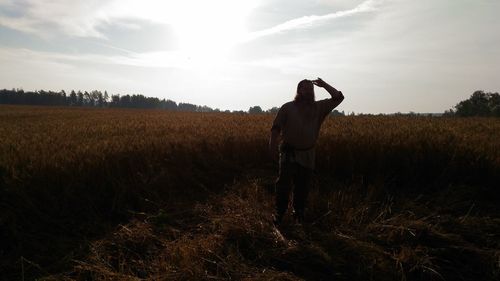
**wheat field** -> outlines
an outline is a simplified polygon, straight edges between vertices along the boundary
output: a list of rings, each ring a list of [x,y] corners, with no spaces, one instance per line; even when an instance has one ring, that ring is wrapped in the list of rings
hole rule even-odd
[[[0,280],[15,280],[41,278],[48,280],[435,280],[498,280],[500,276],[500,219],[498,183],[500,179],[500,120],[492,118],[452,118],[405,116],[352,116],[327,118],[322,128],[317,147],[317,166],[304,226],[298,227],[287,217],[282,230],[278,230],[272,225],[273,187],[278,167],[268,157],[267,144],[273,116],[266,114],[192,113],[151,110],[0,106],[0,231],[1,243]]]

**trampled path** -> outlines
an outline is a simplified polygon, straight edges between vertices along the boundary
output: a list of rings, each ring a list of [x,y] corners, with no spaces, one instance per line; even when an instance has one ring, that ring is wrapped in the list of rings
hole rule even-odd
[[[333,280],[392,280],[404,278],[408,280],[431,280],[457,278],[465,280],[496,280],[500,270],[495,262],[499,258],[498,236],[499,217],[482,220],[471,215],[455,217],[449,214],[421,214],[422,210],[406,202],[403,198],[374,201],[364,195],[359,195],[355,188],[340,188],[327,194],[316,189],[312,191],[306,222],[302,225],[295,225],[290,217],[286,217],[282,226],[278,229],[272,224],[273,198],[272,190],[274,178],[272,173],[265,171],[250,173],[225,189],[222,193],[212,194],[208,200],[189,209],[163,209],[154,215],[138,216],[128,224],[120,226],[113,234],[92,244],[90,254],[86,259],[79,261],[70,276],[80,279],[90,275],[94,279],[209,280]],[[467,235],[481,237],[482,241],[471,242]],[[461,223],[454,233],[449,225]],[[473,229],[479,223],[484,223],[483,229]],[[326,184],[321,180],[316,184]]]

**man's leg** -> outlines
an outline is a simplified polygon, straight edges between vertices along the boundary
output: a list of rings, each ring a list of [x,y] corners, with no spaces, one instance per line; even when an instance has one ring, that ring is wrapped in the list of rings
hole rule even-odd
[[[309,191],[312,180],[313,171],[311,169],[298,165],[297,171],[293,177],[294,187],[294,191],[293,204],[295,213],[294,214],[296,220],[302,222],[304,218],[304,212]]]
[[[291,190],[292,178],[294,168],[292,163],[283,162],[285,163],[280,163],[279,171],[279,175],[275,185],[276,189],[276,214],[275,223],[278,224],[280,223],[287,209],[289,200],[289,195]]]

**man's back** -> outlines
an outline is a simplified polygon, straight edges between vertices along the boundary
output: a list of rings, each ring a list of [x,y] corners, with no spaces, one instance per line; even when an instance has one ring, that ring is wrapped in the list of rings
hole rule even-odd
[[[272,126],[279,126],[281,129],[281,134],[284,143],[286,143],[298,149],[308,149],[314,147],[316,141],[318,137],[320,127],[325,118],[328,114],[336,105],[332,99],[327,99],[308,104],[300,103],[295,101],[289,102],[283,105],[280,109]]]

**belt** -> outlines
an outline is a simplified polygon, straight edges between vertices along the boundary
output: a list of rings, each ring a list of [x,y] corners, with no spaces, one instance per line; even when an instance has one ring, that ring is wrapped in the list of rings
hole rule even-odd
[[[284,152],[304,151],[305,151],[309,150],[315,147],[314,146],[314,145],[310,147],[306,148],[298,148],[293,146],[288,143],[282,143],[280,147],[281,151]]]

